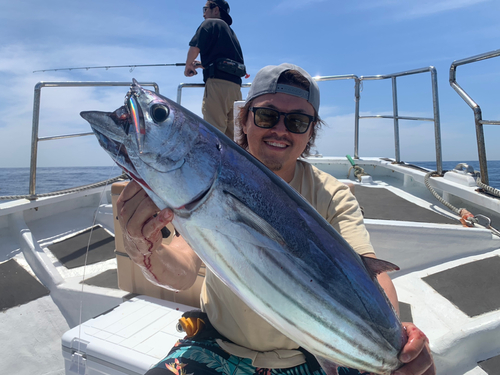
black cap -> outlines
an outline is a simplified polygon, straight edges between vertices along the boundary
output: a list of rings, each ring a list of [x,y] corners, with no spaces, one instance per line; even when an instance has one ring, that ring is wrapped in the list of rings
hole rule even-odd
[[[230,15],[229,16],[230,9],[229,4],[224,0],[208,0],[211,2],[215,4],[219,7],[220,11],[221,17],[228,25],[232,25],[232,19]]]

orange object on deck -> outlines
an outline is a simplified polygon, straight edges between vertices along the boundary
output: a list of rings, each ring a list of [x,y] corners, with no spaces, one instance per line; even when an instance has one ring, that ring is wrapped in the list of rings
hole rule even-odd
[[[471,221],[474,217],[474,215],[467,210],[465,209],[461,209],[460,212],[461,217],[460,220],[463,226],[468,227],[473,227],[474,225],[472,221]]]

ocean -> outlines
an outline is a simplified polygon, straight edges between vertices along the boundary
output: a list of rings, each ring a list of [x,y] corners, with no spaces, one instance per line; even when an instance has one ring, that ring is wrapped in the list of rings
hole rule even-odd
[[[51,192],[102,181],[121,175],[121,170],[116,166],[110,166],[108,167],[78,167],[38,168],[37,173],[36,193],[38,194]],[[27,195],[29,192],[29,168],[0,168],[0,196],[21,195]],[[500,160],[488,162],[488,169],[490,186],[500,189]],[[437,168],[435,162],[412,162],[410,163],[434,170]],[[443,163],[443,170],[452,170],[459,162],[455,161],[447,161]],[[476,161],[464,162],[470,165],[477,171],[479,171],[479,163]],[[0,199],[0,203],[5,201]]]
[[[37,168],[36,184],[36,194],[47,193],[99,182],[116,177],[122,174],[121,169],[117,166],[111,166],[107,167],[41,167]],[[25,195],[29,195],[29,182],[30,168],[0,168],[0,196]]]

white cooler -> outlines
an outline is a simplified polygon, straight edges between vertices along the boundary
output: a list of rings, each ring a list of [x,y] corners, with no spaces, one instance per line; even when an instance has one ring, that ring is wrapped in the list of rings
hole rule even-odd
[[[141,375],[166,356],[178,339],[186,335],[182,332],[178,332],[176,328],[179,319],[185,311],[193,310],[193,307],[179,304],[146,296],[138,296],[121,304],[112,310],[88,321],[66,332],[62,338],[62,351],[65,362],[65,375],[100,375],[104,374],[121,375]]]

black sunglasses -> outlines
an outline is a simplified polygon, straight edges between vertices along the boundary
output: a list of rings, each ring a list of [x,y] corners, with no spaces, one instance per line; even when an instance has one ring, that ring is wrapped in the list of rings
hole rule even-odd
[[[284,122],[285,126],[290,133],[301,134],[306,133],[310,125],[315,120],[315,116],[311,116],[303,113],[284,113],[273,109],[261,107],[251,107],[249,108],[254,114],[254,124],[261,128],[273,128],[279,121],[282,114],[284,117]]]

